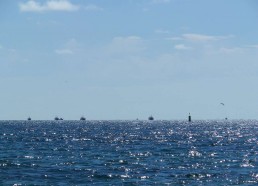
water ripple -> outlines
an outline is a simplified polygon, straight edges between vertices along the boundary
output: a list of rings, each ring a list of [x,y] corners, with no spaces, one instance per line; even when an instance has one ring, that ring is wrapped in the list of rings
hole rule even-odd
[[[173,185],[177,184],[188,185],[236,185],[241,184],[254,185],[258,183],[257,161],[258,149],[258,121],[196,121],[191,123],[180,121],[1,121],[0,136],[0,185],[103,185]]]

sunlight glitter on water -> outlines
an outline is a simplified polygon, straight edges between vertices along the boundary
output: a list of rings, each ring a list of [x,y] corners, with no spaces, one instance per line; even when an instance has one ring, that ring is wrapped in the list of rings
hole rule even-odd
[[[258,122],[254,121],[206,121],[198,121],[190,123],[179,121],[155,121],[151,122],[145,121],[90,121],[82,122],[70,121],[56,122],[52,121],[18,122],[1,122],[0,135],[1,140],[0,153],[0,167],[2,174],[0,178],[1,185],[20,183],[21,185],[32,184],[38,185],[42,184],[47,185],[52,184],[56,185],[69,184],[77,185],[82,184],[101,184],[105,183],[119,185],[123,184],[150,185],[154,183],[168,185],[183,184],[188,185],[211,184],[219,185],[238,184],[253,184],[258,183],[257,168],[258,140]]]

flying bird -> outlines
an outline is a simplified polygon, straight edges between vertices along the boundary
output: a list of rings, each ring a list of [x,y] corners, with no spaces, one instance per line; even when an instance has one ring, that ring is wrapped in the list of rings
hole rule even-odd
[[[223,103],[219,103],[224,106],[226,104]]]

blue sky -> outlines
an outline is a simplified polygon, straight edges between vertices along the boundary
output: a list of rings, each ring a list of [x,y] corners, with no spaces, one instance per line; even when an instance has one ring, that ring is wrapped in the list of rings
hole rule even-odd
[[[225,117],[233,119],[258,119],[258,16],[258,2],[254,0],[116,0],[26,0],[9,1],[5,0],[0,2],[0,85],[1,89],[0,98],[0,119],[25,119],[30,116],[34,119],[52,119],[57,116],[67,119],[78,119],[83,115],[88,119],[145,119],[151,114],[157,119],[186,119],[190,111],[194,119],[221,119]],[[222,101],[226,106],[221,105]]]

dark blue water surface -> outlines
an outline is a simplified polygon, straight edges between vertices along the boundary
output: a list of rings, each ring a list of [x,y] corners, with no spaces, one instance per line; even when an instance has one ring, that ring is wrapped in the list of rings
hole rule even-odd
[[[235,185],[239,184],[252,185],[258,185],[258,121],[195,121],[191,123],[180,121],[0,121],[0,185]]]

